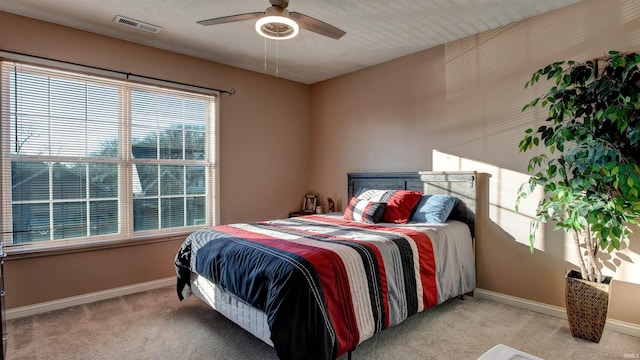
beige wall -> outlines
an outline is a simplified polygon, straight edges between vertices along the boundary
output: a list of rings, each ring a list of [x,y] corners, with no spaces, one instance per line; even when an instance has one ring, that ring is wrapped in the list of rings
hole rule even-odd
[[[346,201],[346,172],[358,171],[433,170],[477,170],[491,173],[489,219],[479,236],[477,252],[478,286],[483,289],[557,306],[564,306],[564,272],[574,266],[571,246],[560,233],[545,228],[539,235],[535,254],[529,252],[528,229],[531,206],[525,204],[521,215],[513,212],[517,187],[526,180],[526,165],[532,154],[519,154],[517,144],[527,127],[534,127],[542,118],[543,114],[532,112],[520,113],[520,109],[539,92],[540,88],[523,90],[524,83],[535,70],[553,61],[572,58],[578,60],[601,56],[610,49],[640,51],[640,5],[637,1],[619,0],[585,0],[579,4],[498,29],[473,36],[311,86],[311,150],[310,189],[319,193],[322,198],[333,197],[343,211]],[[609,316],[615,319],[640,325],[640,314],[634,301],[640,293],[640,242],[636,242],[618,257],[607,261],[607,266],[619,265],[615,278]],[[640,229],[635,229],[636,240]]]
[[[445,170],[478,170],[491,173],[489,219],[478,238],[478,284],[480,288],[563,307],[563,272],[574,265],[561,235],[545,228],[535,254],[529,254],[527,239],[528,220],[525,214],[514,214],[513,203],[517,187],[525,178],[527,156],[517,153],[517,143],[524,130],[540,121],[531,113],[521,114],[519,110],[536,92],[522,90],[530,73],[552,61],[569,58],[582,59],[598,56],[610,49],[636,50],[640,48],[640,7],[635,0],[586,0],[580,4],[493,31],[487,32],[318,84],[309,86],[0,12],[0,48],[205,86],[238,89],[237,95],[222,98],[220,135],[221,139],[221,223],[282,217],[299,206],[302,194],[308,191],[320,193],[322,203],[332,196],[341,211],[346,203],[346,173],[356,171]],[[5,265],[8,308],[15,307],[172,276],[172,261],[180,239],[162,243],[30,259],[9,259]],[[640,314],[632,303],[640,291],[640,245],[638,241],[619,258],[609,262],[621,264],[617,272],[609,315],[613,318],[640,325]]]
[[[224,223],[259,220],[285,217],[289,211],[298,209],[307,190],[308,172],[309,86],[293,82],[106,37],[0,12],[0,49],[34,55],[202,86],[224,89],[236,88],[237,93],[231,97],[223,95],[221,100],[220,149],[220,221]],[[156,244],[27,259],[8,258],[5,264],[6,308],[22,306],[122,286],[169,277],[175,274],[172,264],[180,239]]]

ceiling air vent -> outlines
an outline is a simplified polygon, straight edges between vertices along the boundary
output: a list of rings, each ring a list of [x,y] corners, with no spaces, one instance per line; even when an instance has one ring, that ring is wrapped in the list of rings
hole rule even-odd
[[[121,16],[115,16],[114,22],[127,26],[136,28],[145,31],[154,33],[158,33],[163,29],[157,26]]]

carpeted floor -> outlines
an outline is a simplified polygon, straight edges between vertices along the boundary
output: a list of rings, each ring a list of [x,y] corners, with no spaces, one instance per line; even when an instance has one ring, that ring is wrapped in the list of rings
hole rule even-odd
[[[159,289],[42,314],[8,321],[9,336],[7,354],[8,360],[29,359],[173,359],[278,359],[274,350],[211,309],[194,296],[182,302],[178,301],[173,287]],[[469,298],[465,300],[456,299],[411,317],[402,324],[386,330],[361,344],[353,353],[353,360],[372,359],[476,359],[493,346],[501,343],[546,359],[637,359],[640,355],[640,339],[606,330],[599,345],[571,337],[566,320],[556,318],[485,300]]]

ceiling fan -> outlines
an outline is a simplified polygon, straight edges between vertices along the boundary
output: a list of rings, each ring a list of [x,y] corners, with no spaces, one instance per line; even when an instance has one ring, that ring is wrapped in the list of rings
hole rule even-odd
[[[294,37],[299,33],[299,27],[324,36],[336,39],[341,38],[346,32],[324,22],[309,16],[296,12],[288,12],[287,7],[290,0],[269,0],[272,6],[267,8],[264,12],[254,12],[221,17],[196,22],[205,26],[222,24],[226,23],[257,19],[255,26],[257,32],[261,35],[267,38],[279,40],[289,39]]]

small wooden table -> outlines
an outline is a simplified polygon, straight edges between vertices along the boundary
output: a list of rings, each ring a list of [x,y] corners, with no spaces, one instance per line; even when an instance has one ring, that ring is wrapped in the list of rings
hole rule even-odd
[[[289,218],[293,217],[309,215],[313,214],[313,212],[309,211],[294,211],[289,213]]]

